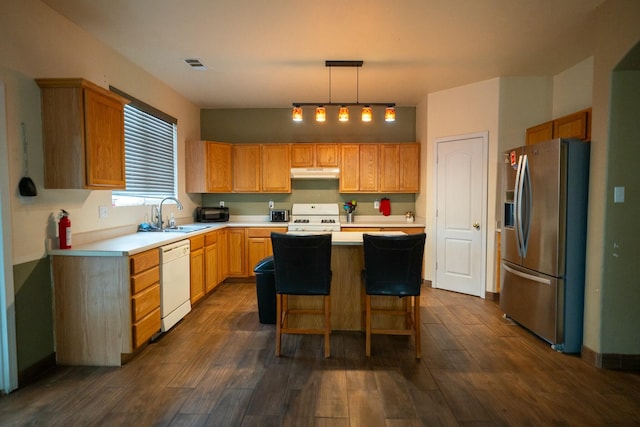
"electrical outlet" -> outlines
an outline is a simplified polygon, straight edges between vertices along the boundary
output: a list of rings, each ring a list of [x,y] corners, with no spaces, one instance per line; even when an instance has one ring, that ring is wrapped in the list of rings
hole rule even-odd
[[[99,217],[100,219],[107,218],[108,214],[108,210],[107,206],[99,206]]]
[[[224,201],[220,201],[219,203],[219,207],[223,207],[225,206],[225,202]]]
[[[269,209],[274,209],[275,206],[274,201],[270,200],[269,203]]]
[[[379,209],[380,205],[380,201],[379,200],[375,200],[373,205],[374,209]]]

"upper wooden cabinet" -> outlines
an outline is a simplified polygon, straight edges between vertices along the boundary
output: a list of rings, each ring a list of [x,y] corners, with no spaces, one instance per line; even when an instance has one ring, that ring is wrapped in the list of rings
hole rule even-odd
[[[415,143],[407,143],[403,144],[380,144],[380,174],[379,192],[419,192],[420,145]]]
[[[537,125],[526,130],[526,144],[532,144],[549,140],[555,138],[577,138],[585,141],[589,141],[591,137],[591,107],[566,116],[558,118],[554,120]]]
[[[262,179],[261,192],[291,193],[291,185],[290,170],[291,166],[290,155],[290,144],[266,144],[261,146],[261,158],[262,164],[261,171]]]
[[[291,144],[291,167],[339,167],[339,145],[335,143],[320,144],[310,143]]]
[[[414,193],[419,191],[420,146],[416,143],[388,144],[340,144],[340,192],[345,193],[357,192],[366,193],[381,193],[398,192]]]
[[[263,192],[286,193],[291,192],[290,168],[290,144],[234,144],[232,151],[233,173],[233,192]]]
[[[186,192],[190,193],[227,192],[232,192],[232,151],[231,144],[206,141],[188,141],[186,145]]]
[[[129,101],[101,87],[81,78],[73,79],[36,79],[37,84],[41,87],[44,160],[44,188],[77,189],[125,189],[124,105]]]

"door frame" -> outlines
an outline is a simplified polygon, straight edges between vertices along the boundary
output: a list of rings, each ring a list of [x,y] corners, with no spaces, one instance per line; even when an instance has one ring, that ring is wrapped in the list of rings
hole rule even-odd
[[[10,226],[4,226],[11,223],[10,194],[10,182],[8,158],[8,148],[5,88],[4,82],[0,81],[0,130],[0,158],[0,265],[0,391],[7,394],[18,387],[15,311],[15,300],[12,255],[12,231]]]
[[[434,182],[434,196],[435,208],[433,212],[434,237],[435,255],[432,260],[433,276],[433,287],[438,288],[438,280],[437,263],[439,252],[442,248],[438,246],[438,229],[437,222],[438,212],[440,208],[437,204],[438,202],[438,180],[440,164],[438,160],[438,148],[440,143],[469,139],[475,139],[480,138],[482,141],[482,193],[481,222],[482,226],[480,230],[481,234],[481,270],[479,274],[480,284],[479,294],[480,298],[485,299],[487,286],[487,243],[489,224],[487,223],[488,219],[488,167],[489,135],[488,131],[479,132],[434,138],[433,148],[435,161]]]

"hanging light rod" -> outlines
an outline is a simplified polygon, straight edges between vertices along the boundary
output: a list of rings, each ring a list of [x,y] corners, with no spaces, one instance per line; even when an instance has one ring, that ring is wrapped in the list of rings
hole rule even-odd
[[[328,67],[362,67],[363,65],[363,61],[361,60],[326,60],[325,62],[325,66]]]
[[[326,111],[325,106],[340,106],[339,116],[339,120],[344,122],[349,120],[349,113],[348,106],[363,106],[362,113],[362,121],[372,121],[372,106],[385,106],[385,121],[390,122],[395,121],[395,109],[396,103],[382,102],[359,102],[359,74],[356,69],[356,102],[332,102],[331,95],[331,67],[347,67],[358,68],[363,66],[364,60],[325,60],[325,66],[329,68],[329,97],[328,102],[292,102],[293,107],[292,116],[293,120],[299,122],[303,120],[303,106],[316,106],[316,121],[323,122],[326,120]]]

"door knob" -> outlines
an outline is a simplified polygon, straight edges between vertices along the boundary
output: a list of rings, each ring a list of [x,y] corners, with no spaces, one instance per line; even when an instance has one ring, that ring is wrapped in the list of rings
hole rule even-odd
[[[480,227],[480,223],[476,222],[474,224],[473,222],[473,226],[475,229],[479,229]]]

